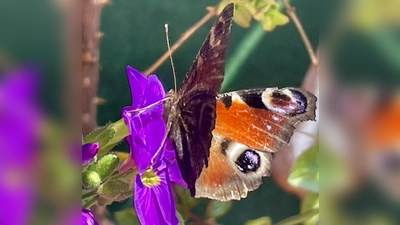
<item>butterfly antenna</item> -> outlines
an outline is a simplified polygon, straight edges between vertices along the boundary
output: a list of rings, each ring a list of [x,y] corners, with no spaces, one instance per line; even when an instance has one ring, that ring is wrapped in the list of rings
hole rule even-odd
[[[161,151],[165,146],[164,146],[166,142],[167,137],[168,138],[167,134],[168,136],[168,133],[166,133],[159,147],[156,152],[151,159],[150,164],[153,165],[154,163],[155,158],[156,158]]]
[[[170,44],[168,32],[168,24],[165,24],[164,27],[165,27],[166,39],[167,46],[169,54],[170,61],[172,69],[174,81],[174,90],[176,94],[177,91],[177,87],[176,74],[172,57],[172,54]]]

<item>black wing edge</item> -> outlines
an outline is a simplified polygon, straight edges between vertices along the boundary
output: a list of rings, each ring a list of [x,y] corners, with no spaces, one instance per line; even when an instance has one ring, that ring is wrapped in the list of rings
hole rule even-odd
[[[222,11],[219,15],[217,20],[212,27],[197,55],[193,63],[185,77],[182,87],[177,94],[182,101],[194,101],[193,104],[188,103],[182,104],[181,100],[177,104],[182,107],[179,111],[183,112],[182,117],[184,121],[194,120],[195,127],[190,127],[189,130],[194,129],[198,131],[188,131],[192,134],[185,134],[185,131],[173,133],[180,133],[183,137],[177,139],[170,134],[173,142],[181,140],[181,144],[173,143],[176,148],[178,145],[187,147],[187,149],[176,149],[178,165],[184,180],[185,180],[192,196],[195,196],[195,183],[204,167],[208,167],[208,162],[212,138],[212,131],[215,125],[215,120],[216,114],[215,110],[216,106],[216,97],[220,90],[224,74],[224,66],[225,54],[234,12],[234,3],[229,3]],[[187,107],[196,110],[200,110],[204,104],[212,105],[203,116],[199,119],[198,115],[192,118],[195,113],[189,118],[185,118]],[[196,101],[194,96],[201,94],[199,92],[203,92],[205,97],[204,101]],[[201,120],[203,123],[199,124]]]
[[[224,62],[226,49],[230,33],[234,11],[234,3],[230,3],[224,7],[224,8],[213,25],[208,34],[194,60],[185,77],[181,88],[178,92],[178,95],[182,95],[186,93],[196,86],[206,88],[218,94],[220,90],[224,74]],[[210,76],[210,73],[214,73],[216,72],[220,72],[217,77]]]

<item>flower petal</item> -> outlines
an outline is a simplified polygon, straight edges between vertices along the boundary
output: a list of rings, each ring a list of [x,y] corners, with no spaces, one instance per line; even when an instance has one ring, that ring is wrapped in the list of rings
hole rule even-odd
[[[36,156],[41,133],[40,132],[43,119],[40,106],[37,100],[37,87],[39,75],[32,69],[17,68],[4,74],[0,74],[0,175],[0,200],[3,206],[0,215],[2,224],[27,224],[31,215],[34,204],[35,188],[34,176],[31,175],[35,168]]]
[[[85,165],[89,163],[94,157],[97,153],[99,149],[99,143],[97,142],[95,143],[89,143],[82,145],[82,165]]]
[[[176,209],[175,202],[173,196],[172,189],[168,175],[168,170],[163,170],[158,173],[159,177],[160,175],[161,182],[158,186],[148,187],[144,186],[140,179],[138,174],[135,181],[135,187],[134,204],[137,215],[139,220],[141,224],[152,225],[165,225],[175,225],[179,222],[176,216]]]
[[[187,189],[187,185],[185,181],[183,179],[177,163],[176,158],[175,152],[172,145],[171,141],[168,139],[167,138],[165,145],[166,145],[164,153],[165,160],[166,160],[171,163],[170,164],[168,167],[168,171],[171,182],[179,185],[182,187]]]
[[[126,111],[123,114],[128,126],[130,134],[127,138],[129,139],[131,154],[136,163],[139,173],[143,173],[147,169],[150,164],[151,160],[158,150],[161,149],[157,154],[158,157],[163,155],[163,148],[159,149],[164,138],[166,133],[166,129],[164,121],[161,116],[152,116],[150,117],[146,114],[133,115],[133,114]]]
[[[163,87],[156,75],[150,75],[148,78],[145,93],[145,99],[144,106],[147,106],[160,101],[165,98],[165,92]],[[161,103],[156,106],[157,107],[152,109],[152,112],[157,113],[162,116],[163,104],[160,102]]]
[[[98,223],[94,220],[94,216],[91,211],[86,209],[82,208],[82,225],[98,225]]]
[[[137,70],[129,66],[126,66],[126,71],[130,88],[131,93],[132,105],[135,108],[141,108],[144,101],[144,95],[147,83],[147,78],[143,75]]]

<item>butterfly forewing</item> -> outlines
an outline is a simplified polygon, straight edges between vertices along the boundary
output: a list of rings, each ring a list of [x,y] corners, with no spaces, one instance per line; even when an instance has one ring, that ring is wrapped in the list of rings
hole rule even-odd
[[[221,13],[209,33],[184,79],[182,87],[165,105],[165,116],[168,122],[167,127],[170,129],[169,136],[175,147],[178,164],[183,178],[186,182],[190,191],[193,196],[195,195],[195,183],[201,172],[208,164],[208,160],[212,137],[212,131],[215,125],[216,111],[216,97],[220,89],[223,80],[224,72],[224,60],[233,14],[233,4],[228,4]]]

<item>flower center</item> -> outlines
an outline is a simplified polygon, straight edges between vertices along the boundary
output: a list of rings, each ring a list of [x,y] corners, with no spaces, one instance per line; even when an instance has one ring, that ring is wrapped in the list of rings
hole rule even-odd
[[[160,184],[161,180],[159,176],[154,172],[152,168],[148,168],[141,176],[141,180],[144,185],[150,188],[153,186],[156,186]]]

